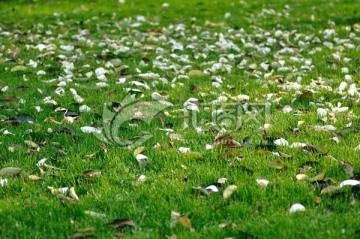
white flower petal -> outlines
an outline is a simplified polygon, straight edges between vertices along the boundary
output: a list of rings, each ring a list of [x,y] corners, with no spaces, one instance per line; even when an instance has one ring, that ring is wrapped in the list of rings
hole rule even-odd
[[[290,213],[301,212],[301,211],[305,211],[305,207],[303,205],[299,204],[293,204],[290,209]]]
[[[359,185],[360,183],[360,181],[356,180],[349,179],[349,180],[342,181],[339,185],[340,187],[347,186],[352,186]]]

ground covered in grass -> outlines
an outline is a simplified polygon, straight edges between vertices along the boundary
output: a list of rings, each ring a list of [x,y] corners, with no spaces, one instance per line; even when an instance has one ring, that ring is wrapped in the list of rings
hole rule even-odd
[[[193,1],[72,1],[0,1],[0,186],[0,238],[111,238],[118,236],[135,238],[360,238],[359,206],[360,176],[359,107],[360,5],[359,1],[234,1],[197,0]]]

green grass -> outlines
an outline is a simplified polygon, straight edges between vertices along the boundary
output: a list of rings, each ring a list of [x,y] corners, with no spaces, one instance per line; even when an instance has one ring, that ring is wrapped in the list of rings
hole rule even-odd
[[[272,238],[359,238],[359,187],[346,187],[331,194],[321,194],[321,187],[313,187],[308,180],[300,181],[296,179],[299,169],[311,165],[311,169],[305,172],[311,179],[322,172],[335,182],[325,181],[330,185],[337,185],[349,177],[339,161],[351,163],[355,174],[360,172],[359,151],[353,150],[360,142],[359,132],[342,133],[345,138],[335,143],[330,132],[315,132],[312,127],[316,125],[335,125],[337,133],[349,123],[360,128],[358,96],[342,95],[313,85],[315,81],[323,80],[335,90],[345,78],[340,68],[347,67],[352,78],[350,83],[359,87],[359,73],[360,1],[284,1],[227,1],[205,0],[187,1],[179,0],[169,1],[169,7],[162,7],[163,1],[127,0],[125,4],[114,1],[81,1],[19,0],[15,1],[0,1],[0,90],[7,86],[8,90],[0,93],[0,168],[11,167],[21,168],[22,172],[17,176],[0,175],[9,182],[0,188],[0,238],[68,238],[80,229],[92,228],[96,238],[114,238],[116,230],[105,225],[117,218],[130,218],[138,227],[124,229],[124,238]],[[102,127],[103,103],[119,102],[127,95],[126,88],[138,88],[128,83],[133,80],[147,83],[152,89],[139,88],[144,96],[143,100],[150,101],[154,91],[167,93],[173,106],[165,110],[172,116],[161,113],[147,125],[139,123],[139,129],[121,128],[120,136],[126,138],[139,135],[143,129],[155,136],[143,144],[148,161],[145,167],[141,169],[133,154],[135,148],[127,149],[102,142],[93,135],[83,133],[80,128],[84,126]],[[205,111],[203,106],[223,95],[229,97],[244,94],[249,95],[252,103],[264,103],[270,93],[275,94],[270,101],[282,97],[279,102],[271,104],[270,129],[267,135],[272,152],[279,151],[290,154],[293,158],[281,158],[258,152],[266,137],[259,128],[265,123],[246,122],[240,130],[226,132],[239,142],[248,136],[252,138],[253,146],[238,149],[218,148],[206,151],[205,144],[212,144],[217,134],[216,130],[207,124],[211,119],[211,111]],[[184,130],[182,114],[183,102],[192,97],[199,99],[202,104],[198,124],[207,131],[199,135],[192,126]],[[228,63],[232,68],[231,73],[217,72],[198,77],[178,78],[179,74],[187,75],[190,70],[205,70],[213,65],[201,64],[219,59],[231,53],[240,55]],[[58,82],[44,83],[49,80],[66,76],[59,55],[74,63],[71,80],[64,87],[65,95],[55,94]],[[300,142],[327,150],[325,154],[308,153],[299,148],[275,146],[271,143],[278,138],[285,138],[289,143]],[[74,187],[80,200],[74,203],[64,202],[50,192],[49,188]],[[325,124],[316,113],[318,107],[331,109],[329,103],[336,107],[339,102],[350,109],[346,113],[335,113],[335,123],[329,115]],[[273,71],[272,77],[266,78],[260,64],[274,62],[280,60],[296,71]],[[57,107],[64,107],[80,114],[73,123],[58,124],[46,119],[53,117],[60,122],[64,117],[62,113],[53,111]],[[216,193],[201,196],[193,187],[207,187],[220,178],[227,178],[227,183]],[[153,63],[159,56],[180,67],[190,66],[182,73],[153,67]],[[30,114],[36,119],[34,124],[7,125],[7,121],[20,113]],[[113,74],[106,74],[108,87],[98,88],[94,70],[100,67],[112,70]],[[170,82],[152,85],[153,80],[136,78],[138,68],[142,73],[155,72]],[[175,227],[170,227],[171,211],[175,211],[191,220],[192,230],[178,222]],[[221,49],[216,45],[220,35],[236,44],[241,50]],[[112,59],[119,59],[130,68],[124,74],[105,64]],[[337,39],[346,39],[356,48],[350,49],[333,37],[325,39],[323,33],[325,29],[335,29]],[[300,75],[303,88],[299,91],[279,88],[287,81],[294,82]],[[192,43],[196,48],[172,52],[170,38],[186,46]],[[158,128],[168,128],[171,123],[175,133],[183,135],[184,141],[171,140],[168,134]],[[32,48],[39,44],[53,44],[57,47],[50,54]],[[312,59],[310,71],[300,69],[305,63],[291,61],[290,57]],[[263,56],[254,48],[247,48],[244,42],[271,49],[271,53]],[[299,49],[299,54],[283,54],[279,59],[275,53],[285,47]],[[130,46],[130,51],[115,55],[111,44]],[[238,189],[227,199],[223,198],[223,189],[234,183]],[[306,212],[289,213],[290,206],[298,202],[306,207]],[[269,167],[269,162],[281,159],[287,167],[279,170]],[[36,164],[41,158],[49,158],[45,163],[58,169],[40,166],[47,174],[42,174]],[[211,85],[211,76],[221,76],[223,83],[218,89]],[[74,88],[85,101],[80,104],[74,100],[69,88]],[[203,156],[179,153],[178,147],[190,147],[192,152],[199,152]],[[31,140],[40,146],[39,152],[32,152],[24,140]],[[90,169],[102,172],[99,177],[86,177],[83,172]],[[139,15],[147,19],[138,27],[130,27]],[[270,183],[265,189],[256,184],[256,179],[267,179]],[[126,74],[134,77],[121,85],[114,83]],[[145,51],[144,45],[163,48],[163,52]],[[288,129],[297,127],[298,121],[305,121],[297,135]],[[44,98],[50,95],[59,105],[44,104]],[[154,32],[164,37],[158,41],[152,40],[149,32]],[[60,49],[60,45],[72,45],[76,49],[70,52]],[[190,64],[174,58],[171,54],[188,57]],[[143,173],[147,180],[138,186],[134,183]],[[103,218],[89,215],[84,211],[91,211],[107,215]],[[289,34],[289,38],[275,36],[277,29]],[[79,107],[85,103],[92,111],[80,113]],[[179,23],[186,27],[183,34],[174,30]],[[281,110],[287,104],[294,109],[288,115]],[[56,132],[63,127],[69,128],[73,135]],[[13,67],[28,66],[26,71],[12,72]],[[314,91],[310,98],[299,96],[309,89]],[[314,42],[304,39],[311,35],[319,38],[320,42]],[[276,44],[266,44],[268,36],[277,39]],[[37,68],[28,67],[30,59],[38,62]],[[36,181],[29,180],[28,175],[36,175],[42,178]],[[90,34],[78,37],[82,29],[88,29]],[[195,58],[197,53],[205,53],[207,58]],[[83,81],[89,71],[93,71],[93,77]],[[324,47],[324,41],[333,43],[333,48]],[[341,60],[334,59],[333,53],[341,53]],[[255,72],[248,67],[253,63],[258,64]],[[237,66],[244,60],[248,60],[243,69]],[[162,146],[158,151],[152,148],[157,142]],[[36,73],[41,69],[47,74],[39,77]],[[321,202],[314,202],[314,196],[320,196]],[[218,226],[224,223],[229,224],[224,229]],[[16,100],[3,100],[16,95]],[[326,105],[316,107],[309,102]],[[228,12],[232,14],[228,19],[223,16]],[[37,112],[35,106],[40,106],[43,111]],[[143,59],[148,65],[144,66],[139,63]],[[86,44],[87,40],[94,42],[93,46]],[[344,57],[351,58],[349,62],[343,61]],[[142,46],[132,46],[135,41]],[[265,9],[274,11],[263,14]],[[9,131],[15,135],[2,134]],[[214,44],[214,49],[205,49]],[[170,83],[178,76],[175,84]],[[207,20],[216,25],[206,24]],[[304,114],[296,114],[298,109]],[[54,133],[48,133],[50,127]],[[172,141],[173,147],[167,146]]]

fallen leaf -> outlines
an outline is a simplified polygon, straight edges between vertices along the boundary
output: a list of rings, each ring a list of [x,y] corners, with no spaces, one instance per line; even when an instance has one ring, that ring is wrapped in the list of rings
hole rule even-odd
[[[67,197],[61,194],[57,194],[57,196],[60,200],[61,198],[61,201],[66,202],[74,203],[77,201],[75,199]]]
[[[314,177],[309,179],[310,182],[319,181],[324,179],[325,173],[326,172],[323,172],[319,174]]]
[[[268,180],[264,179],[256,179],[257,184],[260,186],[265,188],[265,186],[266,188],[269,182]]]
[[[341,161],[340,162],[344,170],[348,177],[352,177],[354,176],[353,171],[353,165],[349,163]]]
[[[313,201],[318,204],[321,203],[321,198],[318,196],[314,196]]]
[[[28,178],[33,181],[37,181],[38,180],[42,178],[40,177],[39,177],[36,175],[29,175]]]
[[[189,71],[188,75],[191,77],[198,77],[205,76],[204,72],[199,70],[193,70]]]
[[[229,186],[225,189],[223,193],[223,197],[225,200],[229,198],[229,196],[230,198],[232,194],[237,190],[237,186],[235,185],[231,185]]]
[[[25,140],[24,143],[30,147],[34,149],[36,149],[40,147],[35,143],[34,142],[29,140]]]
[[[327,187],[322,189],[320,194],[326,194],[337,191],[341,189],[341,187],[335,186],[329,186]]]
[[[80,229],[76,231],[76,232],[71,235],[70,234],[70,239],[83,239],[93,237],[95,237],[95,232],[94,234],[95,228],[83,228],[85,229]]]
[[[192,228],[191,221],[188,217],[182,216],[178,219],[178,221],[183,227],[191,229]]]
[[[290,213],[302,212],[305,211],[305,207],[303,205],[299,204],[293,204],[290,209]]]
[[[215,137],[215,139],[212,145],[212,147],[217,147],[217,146],[233,148],[238,148],[242,147],[242,145],[236,141],[232,139],[233,138],[229,135],[225,135],[223,136],[219,136]]]
[[[296,176],[297,180],[300,180],[298,181],[303,180],[310,178],[306,175],[304,174],[297,174]]]
[[[83,172],[84,175],[90,177],[99,177],[101,175],[101,171],[95,170],[87,170]]]
[[[284,153],[280,151],[276,152],[278,153],[280,157],[287,158],[292,158],[292,156],[288,154]]]
[[[21,168],[11,167],[4,167],[6,168],[2,168],[0,171],[0,175],[16,175],[20,174],[22,170]]]
[[[176,224],[177,224],[178,220],[180,217],[180,213],[177,212],[172,210],[171,212],[170,227],[171,228],[175,228]]]
[[[146,148],[142,146],[141,146],[137,148],[136,148],[134,152],[134,156],[136,157],[137,155],[142,153],[146,151]]]
[[[28,68],[24,66],[19,65],[14,67],[11,69],[11,72],[23,72],[28,70]]]
[[[261,154],[259,155],[264,154],[272,154],[272,152],[267,150],[265,150],[259,149],[261,150],[257,150],[256,153],[257,154]]]
[[[137,226],[133,220],[128,219],[124,218],[126,219],[116,219],[111,222],[105,225],[112,227],[118,228],[131,227],[135,227]]]
[[[70,190],[70,196],[74,199],[78,201],[79,201],[79,198],[76,193],[74,187],[71,187]]]
[[[82,132],[87,133],[95,133],[99,134],[103,131],[102,130],[94,127],[88,126],[84,126],[80,128]]]
[[[270,167],[276,169],[278,169],[279,170],[287,167],[286,164],[279,160],[275,160],[277,161],[271,161],[269,164]]]
[[[351,179],[347,180],[345,180],[340,183],[339,185],[340,187],[347,186],[355,186],[360,184],[360,181]]]

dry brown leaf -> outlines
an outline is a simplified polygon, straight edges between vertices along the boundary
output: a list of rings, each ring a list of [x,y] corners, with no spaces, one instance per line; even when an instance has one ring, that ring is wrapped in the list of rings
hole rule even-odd
[[[192,228],[191,221],[188,217],[182,216],[177,220],[179,221],[182,226],[190,229]]]
[[[61,194],[57,194],[57,196],[60,200],[61,198],[61,201],[66,202],[74,203],[77,201],[75,199],[67,197]]]
[[[278,170],[283,169],[287,167],[286,164],[279,160],[274,161],[270,162],[269,166],[272,168],[278,169],[280,169]]]
[[[313,201],[318,204],[321,203],[321,198],[318,196],[314,196]]]
[[[337,186],[329,186],[321,190],[321,194],[325,194],[337,191],[341,189],[341,187]]]
[[[37,181],[38,180],[42,178],[40,177],[39,177],[36,175],[29,175],[28,178],[33,181]]]

